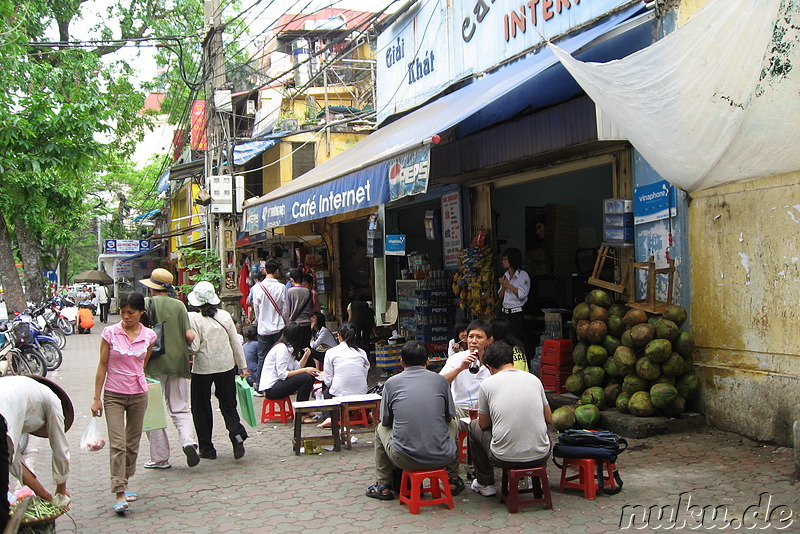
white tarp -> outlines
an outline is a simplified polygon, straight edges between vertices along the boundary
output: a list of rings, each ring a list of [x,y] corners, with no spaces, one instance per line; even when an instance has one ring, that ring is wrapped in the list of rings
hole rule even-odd
[[[663,178],[689,192],[720,185],[800,170],[800,16],[800,0],[712,0],[682,27],[650,46],[623,59],[606,63],[582,63],[554,45],[549,46],[599,108]]]

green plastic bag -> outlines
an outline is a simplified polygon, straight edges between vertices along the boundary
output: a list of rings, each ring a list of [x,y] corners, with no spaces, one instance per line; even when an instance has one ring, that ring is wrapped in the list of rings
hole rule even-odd
[[[143,421],[143,431],[149,431],[163,429],[168,426],[168,416],[161,383],[156,379],[146,378],[148,389],[148,402]]]
[[[252,387],[243,377],[237,376],[235,380],[236,382],[237,397],[240,415],[252,428],[256,428],[258,424],[253,404],[254,389]]]

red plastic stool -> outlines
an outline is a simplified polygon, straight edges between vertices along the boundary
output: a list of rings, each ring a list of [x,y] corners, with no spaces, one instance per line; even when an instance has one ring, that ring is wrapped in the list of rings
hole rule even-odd
[[[367,408],[358,408],[360,409],[350,410],[349,415],[349,420],[350,426],[359,425],[365,427],[369,427],[370,425]],[[356,414],[355,418],[352,414]]]
[[[547,475],[546,466],[535,466],[537,467],[515,469],[507,468],[503,469],[501,492],[501,502],[505,502],[510,513],[517,513],[520,505],[540,504],[544,504],[545,509],[552,509],[552,504],[549,483]],[[531,477],[531,488],[525,489],[519,489],[519,483],[520,479],[526,477]],[[533,494],[533,499],[520,499],[520,494]]]
[[[564,458],[563,462],[559,492],[563,493],[566,488],[578,489],[584,492],[584,497],[591,500],[595,499],[597,490],[601,487],[596,479],[597,471],[596,459],[586,459]],[[613,489],[617,487],[616,481],[613,477],[613,473],[616,465],[604,459],[603,464],[603,468],[607,470],[607,479],[610,480],[610,487]],[[568,476],[568,467],[572,467],[577,470],[577,474]]]
[[[459,453],[459,463],[466,463],[468,459],[468,444],[467,446],[468,433],[467,431],[463,431],[458,433]]]
[[[289,419],[294,419],[294,413],[292,407],[291,399],[288,397],[276,400],[270,400],[265,397],[262,406],[261,423],[265,423],[271,420],[280,420],[283,424],[287,423]]]
[[[446,470],[442,468],[437,470],[419,471],[403,471],[402,475],[399,499],[401,503],[408,504],[412,514],[419,514],[421,506],[440,504],[445,504],[451,509],[455,507]],[[426,493],[431,493],[431,499],[422,499],[422,495]],[[429,479],[429,486],[424,485],[426,479]]]

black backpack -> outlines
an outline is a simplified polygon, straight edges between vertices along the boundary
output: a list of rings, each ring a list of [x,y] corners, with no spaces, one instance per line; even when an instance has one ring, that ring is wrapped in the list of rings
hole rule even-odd
[[[600,484],[600,488],[605,494],[612,495],[618,493],[622,490],[623,482],[617,470],[614,470],[613,475],[617,487],[613,489],[605,489],[606,482],[611,480],[605,478],[603,471],[603,461],[615,463],[618,455],[629,447],[627,441],[611,431],[594,431],[569,429],[560,434],[553,450],[553,462],[560,470],[562,466],[555,458],[582,458],[599,460],[597,464],[597,479]]]

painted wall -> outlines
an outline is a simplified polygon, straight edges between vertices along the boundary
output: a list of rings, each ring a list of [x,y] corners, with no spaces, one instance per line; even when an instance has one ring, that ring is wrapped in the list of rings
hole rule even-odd
[[[716,427],[734,431],[755,439],[791,446],[791,424],[800,418],[800,345],[796,342],[800,337],[798,296],[800,281],[800,171],[789,174],[693,193],[689,219],[693,269],[692,330],[699,348],[695,362],[703,379],[702,403],[708,422]]]

